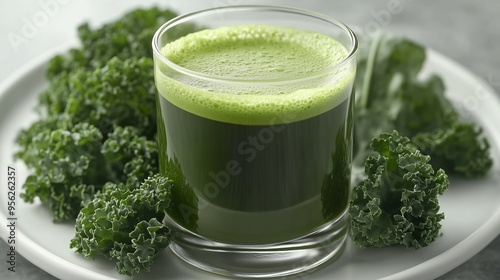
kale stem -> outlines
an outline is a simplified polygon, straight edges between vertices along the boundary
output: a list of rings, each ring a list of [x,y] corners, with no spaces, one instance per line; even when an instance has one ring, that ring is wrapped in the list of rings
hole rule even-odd
[[[377,32],[375,36],[374,40],[370,47],[366,68],[363,79],[363,85],[361,90],[361,94],[359,108],[367,108],[368,106],[369,93],[371,84],[371,80],[378,50],[383,36],[383,32]]]

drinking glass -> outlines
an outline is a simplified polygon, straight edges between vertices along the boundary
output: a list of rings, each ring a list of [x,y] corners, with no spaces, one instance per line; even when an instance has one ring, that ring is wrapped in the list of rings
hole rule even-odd
[[[291,275],[314,268],[338,258],[343,250],[347,234],[347,212],[350,185],[354,96],[353,85],[356,68],[357,41],[353,32],[344,24],[333,18],[310,11],[287,7],[261,6],[228,6],[185,14],[166,22],[155,34],[153,41],[155,83],[158,90],[157,101],[159,159],[161,173],[174,181],[171,206],[164,221],[175,233],[171,248],[175,254],[188,263],[204,270],[224,275],[261,278]],[[315,33],[335,40],[343,46],[346,54],[340,61],[307,73],[297,73],[285,78],[256,78],[242,71],[239,76],[221,75],[186,68],[166,57],[161,49],[187,34],[222,27],[235,28],[242,26],[269,26]],[[223,63],[229,58],[221,51],[202,63]],[[325,51],[320,43],[313,40],[305,44],[314,50]],[[188,43],[180,51],[196,53]],[[245,59],[254,59],[250,53]]]

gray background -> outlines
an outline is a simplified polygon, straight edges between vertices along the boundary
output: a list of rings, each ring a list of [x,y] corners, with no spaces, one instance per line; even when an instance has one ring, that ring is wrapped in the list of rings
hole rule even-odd
[[[500,93],[500,0],[480,0],[476,1],[458,0],[424,1],[410,0],[294,1],[197,0],[199,1],[159,1],[161,6],[170,7],[181,13],[215,6],[260,3],[296,6],[315,10],[333,16],[350,25],[357,26],[369,33],[378,28],[384,28],[401,35],[405,35],[447,56],[463,65],[484,80]],[[118,17],[126,11],[138,5],[148,7],[156,1],[100,1],[54,0],[14,1],[0,0],[0,83],[4,82],[11,73],[41,54],[76,38],[75,30],[77,25],[85,21],[98,25]],[[463,279],[500,279],[500,237],[497,237],[492,243],[471,259],[438,279],[442,280]],[[36,30],[16,46],[10,41],[9,34],[22,35],[22,26],[38,12],[43,10],[43,3],[53,3],[58,7],[45,23],[36,26]],[[17,266],[18,272],[14,274],[8,273],[5,265],[0,265],[0,279],[36,279],[45,280],[54,278],[19,256]],[[399,3],[399,13],[387,13],[390,3]],[[0,255],[4,255],[8,248],[3,239],[0,243]]]

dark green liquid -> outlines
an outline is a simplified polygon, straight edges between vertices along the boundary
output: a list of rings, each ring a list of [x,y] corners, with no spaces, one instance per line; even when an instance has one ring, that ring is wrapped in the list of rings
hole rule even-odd
[[[168,209],[170,217],[182,226],[213,240],[233,244],[267,244],[287,241],[305,236],[326,225],[344,213],[347,206],[349,189],[352,127],[352,102],[351,91],[354,69],[346,65],[327,72],[349,54],[340,43],[328,36],[303,30],[266,25],[241,25],[202,30],[166,44],[161,53],[172,62],[187,69],[218,77],[214,80],[184,74],[159,62],[155,70],[156,85],[160,92],[158,96],[158,131],[161,171],[176,182],[172,207]]]
[[[263,244],[287,241],[308,234],[340,216],[347,207],[349,192],[352,129],[352,96],[327,112],[307,119],[288,123],[286,116],[277,116],[267,125],[242,125],[211,120],[178,108],[158,94],[158,134],[161,170],[163,174],[178,177],[177,182],[183,182],[183,189],[176,192],[179,199],[196,203],[189,188],[199,197],[197,203],[173,212],[169,215],[180,224],[206,237],[217,241],[238,244]],[[175,163],[176,171],[173,175],[171,163]]]

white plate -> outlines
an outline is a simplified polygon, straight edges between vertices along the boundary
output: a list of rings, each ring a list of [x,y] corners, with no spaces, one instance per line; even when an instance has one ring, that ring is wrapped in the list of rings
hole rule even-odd
[[[418,250],[399,248],[367,249],[356,248],[349,241],[345,252],[339,260],[319,270],[300,277],[311,279],[432,279],[445,273],[464,262],[482,249],[500,233],[500,186],[499,157],[500,133],[497,127],[500,122],[500,101],[492,89],[465,69],[439,54],[429,50],[425,71],[426,75],[433,72],[440,74],[446,82],[448,95],[454,100],[464,115],[473,118],[482,125],[492,145],[492,153],[494,164],[491,174],[487,179],[471,181],[453,179],[450,188],[440,199],[442,210],[446,216],[442,229],[443,235],[428,247]],[[17,217],[18,221],[16,250],[31,262],[58,278],[65,279],[130,279],[118,274],[114,268],[114,264],[103,259],[95,261],[87,260],[69,249],[69,242],[73,235],[73,224],[53,224],[47,210],[40,203],[26,204],[18,197]],[[47,60],[57,52],[51,52],[28,65],[16,73],[0,87],[0,183],[2,187],[0,191],[0,236],[6,241],[7,235],[6,201],[7,166],[14,163],[18,173],[18,193],[28,173],[22,163],[12,161],[12,155],[15,150],[14,139],[21,128],[26,127],[38,117],[33,110],[37,102],[37,96],[47,85],[44,76]],[[219,277],[201,271],[191,267],[176,258],[170,250],[165,250],[154,265],[151,272],[138,275],[135,279],[219,279]],[[63,51],[66,47],[57,51]]]

